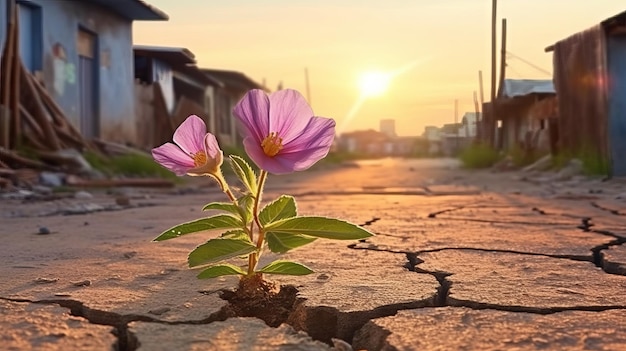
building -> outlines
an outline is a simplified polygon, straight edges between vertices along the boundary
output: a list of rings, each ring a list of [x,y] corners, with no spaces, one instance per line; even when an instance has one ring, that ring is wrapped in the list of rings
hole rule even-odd
[[[215,124],[213,128],[215,134],[221,145],[230,146],[242,146],[242,139],[237,129],[237,125],[233,113],[233,108],[245,94],[248,91],[252,89],[260,89],[268,91],[268,89],[240,72],[227,70],[207,69],[202,69],[203,73],[222,84],[215,92],[214,106],[215,116]]]
[[[20,56],[25,67],[39,78],[51,96],[61,108],[70,122],[80,130],[85,138],[97,138],[124,143],[134,140],[138,132],[133,118],[134,110],[132,38],[132,22],[138,20],[168,20],[166,14],[140,0],[119,0],[115,1],[93,0],[69,1],[31,0],[27,1],[17,0]],[[0,42],[4,47],[8,18],[7,4],[12,0],[0,0]]]
[[[461,122],[462,125],[460,131],[459,130],[461,136],[466,137],[473,138],[477,136],[478,113],[474,112],[466,112],[463,116]]]
[[[557,117],[555,108],[556,94],[552,80],[512,79],[505,79],[499,90],[496,102],[498,126],[497,143],[498,148],[508,151],[518,148],[530,153],[550,153],[548,141],[550,121]]]
[[[385,134],[389,137],[391,138],[395,138],[397,136],[395,128],[395,120],[393,119],[382,119],[384,120],[380,120],[380,132]]]
[[[626,129],[626,34],[626,10],[590,28],[574,34],[546,48],[546,52],[553,52],[554,78],[555,87],[558,97],[558,134],[557,151],[562,154],[603,163],[608,175],[626,176],[626,141],[624,137]]]
[[[214,131],[216,127],[215,107],[214,105],[216,90],[224,86],[221,82],[207,75],[196,66],[195,54],[185,48],[134,45],[136,110],[135,117],[137,126],[142,128],[143,132],[138,136],[136,145],[145,149],[149,149],[170,140],[175,129],[190,115],[196,115],[202,118],[210,131]]]

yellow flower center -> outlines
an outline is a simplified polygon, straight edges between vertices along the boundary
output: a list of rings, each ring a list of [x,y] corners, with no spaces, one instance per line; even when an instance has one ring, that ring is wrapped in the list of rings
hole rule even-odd
[[[276,132],[272,132],[262,141],[261,146],[265,154],[268,156],[272,157],[279,153],[279,152],[283,147],[282,143],[283,139],[278,136]]]
[[[204,151],[200,151],[195,154],[191,154],[192,158],[193,158],[195,167],[197,167],[204,166],[207,162],[207,157],[205,152]]]

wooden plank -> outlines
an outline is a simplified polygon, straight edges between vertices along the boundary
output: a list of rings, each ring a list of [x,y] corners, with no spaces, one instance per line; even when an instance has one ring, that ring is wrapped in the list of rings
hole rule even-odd
[[[11,126],[12,138],[9,144],[12,149],[20,146],[22,137],[20,113],[19,109],[20,105],[20,74],[14,71],[11,77],[11,99],[9,103],[12,116]],[[13,47],[14,53],[13,58],[12,67],[20,67],[21,61],[19,47],[19,19],[17,6],[13,6],[14,26],[15,27],[13,35]]]
[[[13,0],[8,0],[8,6],[9,14],[8,18],[5,45],[3,51],[1,63],[2,69],[0,77],[3,77],[1,88],[0,107],[0,131],[4,131],[0,135],[0,146],[8,149],[11,143],[11,138],[10,134],[11,126],[10,111],[11,89],[11,77],[15,74],[15,70],[13,66],[14,61],[13,59],[14,51],[13,53],[14,46],[13,42],[18,39],[15,36],[15,9],[16,5]]]
[[[45,136],[47,145],[54,150],[58,150],[61,149],[61,144],[53,129],[49,116],[37,91],[34,85],[34,77],[29,73],[20,61],[20,74],[25,87],[32,99],[34,108],[32,112],[33,115],[42,129]]]

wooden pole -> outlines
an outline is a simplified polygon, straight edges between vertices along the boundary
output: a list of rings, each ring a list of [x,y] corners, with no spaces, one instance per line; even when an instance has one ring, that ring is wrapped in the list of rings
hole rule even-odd
[[[480,133],[478,126],[479,126],[480,115],[480,111],[478,98],[477,93],[475,90],[473,93],[473,98],[475,110],[476,117],[475,121],[476,125],[476,134],[475,138],[478,139],[479,139]]]
[[[501,50],[500,72],[499,85],[499,92],[504,88],[503,86],[505,78],[506,72],[506,50],[507,28],[507,22],[506,18],[502,18],[502,27]]]
[[[12,136],[9,147],[16,148],[20,146],[22,141],[22,137],[20,111],[20,74],[14,68],[11,78],[11,98],[9,105],[12,114],[11,129]],[[17,6],[13,6],[14,25],[13,42],[13,52],[14,50],[13,60],[11,66],[15,68],[20,67],[21,61],[19,46],[19,19]]]
[[[23,64],[20,64],[19,71],[23,83],[25,87],[32,99],[34,109],[32,114],[37,120],[46,138],[45,143],[54,151],[61,149],[61,145],[58,138],[53,129],[52,124],[47,111],[35,87],[35,79],[26,69]]]
[[[496,110],[495,102],[496,98],[496,42],[497,30],[496,26],[497,6],[497,0],[492,0],[492,19],[491,54],[491,96],[490,115],[489,121],[486,125],[488,132],[487,136],[488,136],[489,143],[493,148],[495,145],[495,132]]]
[[[458,125],[458,99],[455,99],[454,112],[454,121],[456,130],[455,147],[455,154],[458,153],[459,149],[459,131],[460,129]]]
[[[502,19],[502,28],[501,49],[500,66],[499,91],[503,91],[501,90],[504,89],[504,83],[506,72],[506,39],[507,35],[506,33],[507,27],[507,23],[506,19]],[[502,138],[498,138],[501,140],[497,140],[496,148],[501,150],[503,146],[502,143]],[[494,118],[494,133],[497,129],[497,119]],[[496,139],[494,136],[494,140]],[[500,96],[500,94],[497,95]]]
[[[483,141],[487,140],[486,130],[484,116],[484,111],[482,111],[483,115],[478,116],[478,117],[477,121],[481,122],[479,125],[480,127],[477,132],[480,136],[481,141]],[[482,70],[479,70],[479,82],[480,104],[480,109],[482,110],[484,102],[484,98],[483,79]]]
[[[13,0],[9,0],[7,5],[9,15],[6,34],[5,44],[2,56],[2,72],[0,75],[2,78],[2,95],[0,99],[0,146],[8,149],[11,143],[10,141],[11,119],[10,103],[11,99],[11,85],[12,79],[11,77],[15,75],[15,68],[12,66],[14,62],[13,55],[14,44],[12,43],[18,38],[15,38],[15,8],[16,6]]]

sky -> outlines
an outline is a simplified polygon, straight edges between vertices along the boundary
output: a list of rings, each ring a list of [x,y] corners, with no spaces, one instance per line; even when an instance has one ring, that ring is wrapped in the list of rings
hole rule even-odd
[[[379,129],[380,119],[396,119],[396,133],[401,136],[420,136],[427,125],[439,126],[455,122],[455,103],[458,99],[458,121],[464,113],[474,111],[473,93],[479,91],[479,71],[482,71],[485,101],[489,100],[491,89],[491,0],[240,0],[218,1],[196,0],[144,0],[169,15],[169,21],[140,21],[134,23],[134,44],[183,47],[193,52],[200,67],[239,71],[274,91],[282,81],[282,87],[296,89],[306,96],[305,70],[308,71],[310,103],[316,115],[335,118],[339,133],[365,129]],[[506,78],[521,79],[551,79],[552,55],[543,51],[546,47],[577,32],[584,30],[626,9],[626,4],[617,0],[499,0],[497,12],[498,39],[497,44],[500,51],[502,17],[507,19],[507,54]],[[378,96],[363,97],[359,82],[367,72],[393,73],[387,90]],[[498,53],[498,75],[500,58]]]

